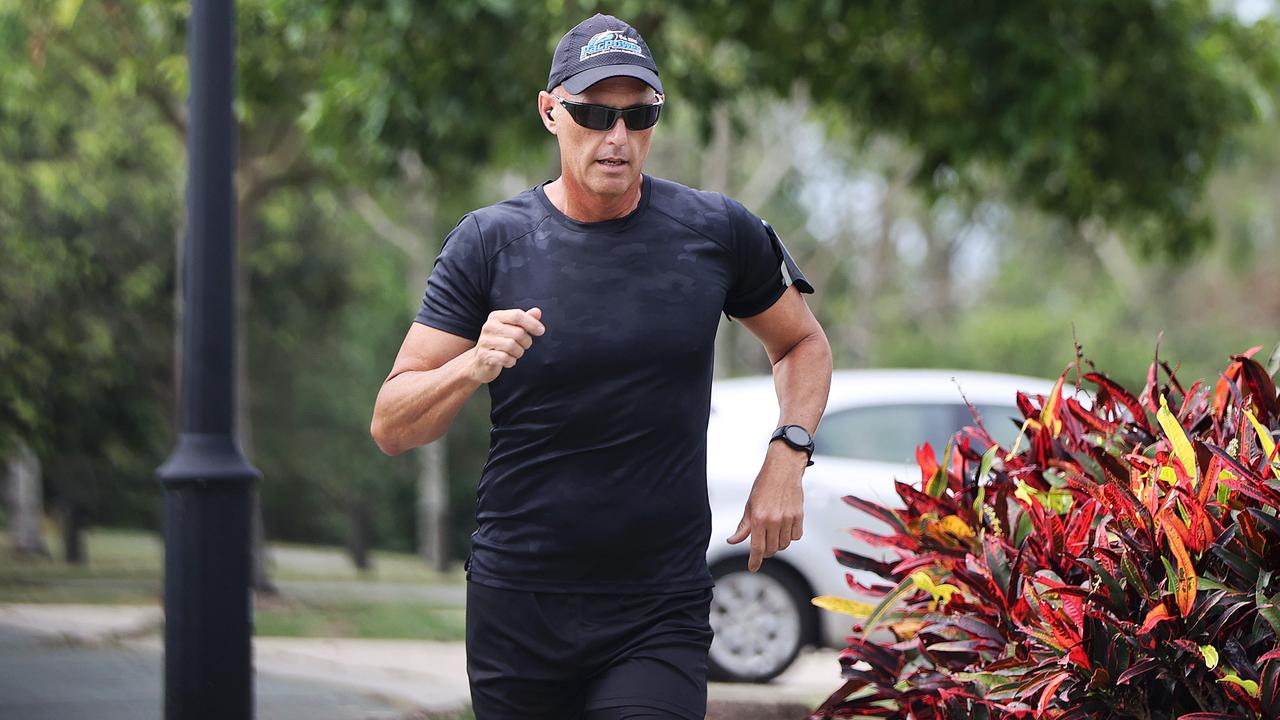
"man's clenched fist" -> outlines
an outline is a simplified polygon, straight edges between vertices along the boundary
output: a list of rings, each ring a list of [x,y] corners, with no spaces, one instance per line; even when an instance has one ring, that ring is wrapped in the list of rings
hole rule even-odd
[[[499,310],[490,313],[473,350],[472,376],[478,382],[487,383],[496,378],[504,368],[512,368],[531,346],[534,336],[541,336],[545,331],[545,327],[541,322],[542,310],[536,307],[526,311],[518,309]]]

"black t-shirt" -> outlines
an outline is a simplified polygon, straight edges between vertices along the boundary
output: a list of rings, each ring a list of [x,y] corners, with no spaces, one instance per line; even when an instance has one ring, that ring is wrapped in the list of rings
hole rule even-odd
[[[640,204],[628,217],[597,223],[580,223],[559,212],[538,187],[465,216],[447,238],[429,281],[417,322],[475,341],[491,310],[540,307],[546,331],[517,363],[489,383],[492,428],[489,455],[478,486],[477,520],[468,575],[474,582],[509,589],[575,592],[678,592],[712,585],[705,558],[711,528],[706,481],[706,440],[715,335],[720,313],[746,318],[771,307],[791,282],[811,291],[770,229],[735,200],[644,175]]]

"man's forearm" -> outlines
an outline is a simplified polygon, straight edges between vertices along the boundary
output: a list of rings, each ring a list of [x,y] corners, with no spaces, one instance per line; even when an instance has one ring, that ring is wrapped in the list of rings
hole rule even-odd
[[[779,401],[779,424],[798,424],[814,433],[824,411],[829,392],[832,372],[832,357],[829,344],[824,334],[819,330],[808,335],[795,345],[773,364],[774,382]]]
[[[382,451],[390,455],[397,455],[415,447],[432,442],[442,437],[464,403],[481,385],[467,370],[473,351],[467,351],[438,368],[428,371],[406,371],[387,379],[382,386],[376,399],[371,430],[374,439]]]

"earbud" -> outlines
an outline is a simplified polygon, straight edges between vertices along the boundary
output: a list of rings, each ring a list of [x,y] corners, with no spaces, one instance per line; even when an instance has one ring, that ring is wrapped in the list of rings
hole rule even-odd
[[[552,114],[552,110],[547,108],[546,112],[546,116],[548,120],[553,120]]]

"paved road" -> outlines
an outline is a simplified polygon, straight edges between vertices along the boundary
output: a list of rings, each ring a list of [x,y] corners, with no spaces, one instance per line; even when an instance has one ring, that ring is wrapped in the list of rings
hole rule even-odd
[[[0,605],[0,720],[158,720],[161,714],[162,641],[156,632],[162,617],[159,606]],[[388,720],[408,715],[411,708],[451,712],[468,704],[464,646],[459,642],[258,637],[254,640],[259,719],[269,720]],[[835,650],[805,651],[792,668],[768,685],[711,683],[711,720],[789,720],[802,716],[841,684]]]
[[[160,720],[162,714],[162,661],[160,653],[140,647],[72,645],[0,626],[0,718],[7,720]],[[256,684],[256,717],[265,720],[391,720],[407,716],[406,709],[369,695],[299,680],[285,680],[259,675]]]

